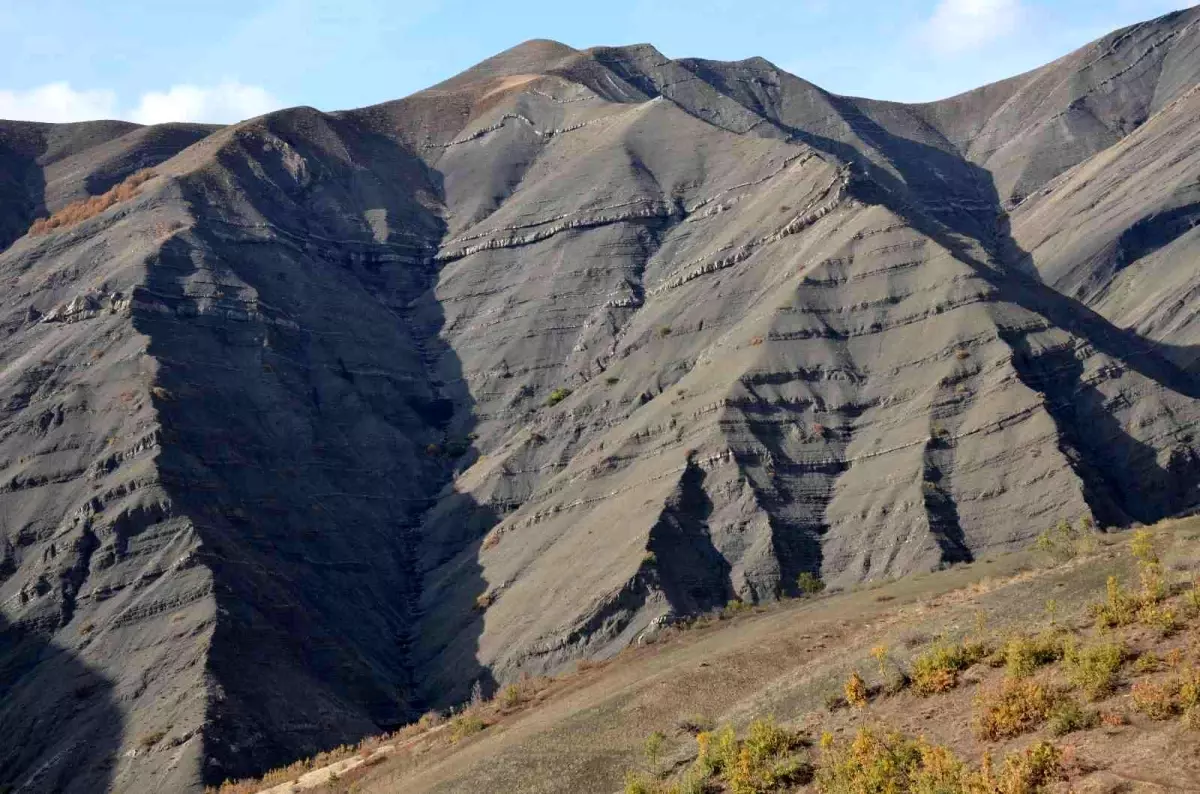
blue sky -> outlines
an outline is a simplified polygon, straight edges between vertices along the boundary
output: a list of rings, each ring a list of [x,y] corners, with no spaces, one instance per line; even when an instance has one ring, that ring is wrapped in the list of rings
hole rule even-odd
[[[611,0],[594,4],[569,0],[213,0],[170,2],[157,0],[0,0],[0,118],[64,121],[91,118],[124,118],[148,123],[175,120],[231,122],[279,107],[304,104],[332,111],[406,96],[528,38],[553,38],[575,47],[650,42],[669,56],[736,59],[759,55],[834,92],[908,101],[937,99],[1035,67],[1119,27],[1193,4],[1168,0],[889,0]]]

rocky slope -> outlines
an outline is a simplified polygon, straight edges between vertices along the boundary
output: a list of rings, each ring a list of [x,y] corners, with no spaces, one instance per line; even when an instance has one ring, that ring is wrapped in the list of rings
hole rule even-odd
[[[759,59],[735,63],[667,59],[648,46],[578,50],[531,41],[426,91],[386,105],[328,115],[300,107],[228,127],[1,124],[0,415],[0,726],[29,740],[0,749],[0,780],[20,791],[190,790],[397,724],[472,687],[614,651],[667,621],[738,598],[762,602],[790,592],[803,571],[839,584],[909,573],[1024,545],[1048,523],[1089,514],[1104,525],[1156,520],[1198,501],[1200,389],[1194,354],[1196,114],[1200,12],[1193,9],[1115,33],[1038,71],[935,104],[911,106],[834,96]],[[30,222],[150,166],[156,175],[134,197],[76,225],[26,236]]]

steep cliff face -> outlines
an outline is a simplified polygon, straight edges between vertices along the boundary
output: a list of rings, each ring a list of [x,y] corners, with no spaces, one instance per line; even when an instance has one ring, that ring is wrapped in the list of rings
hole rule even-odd
[[[249,772],[411,719],[419,710],[527,671],[554,671],[573,659],[610,654],[674,618],[740,599],[760,602],[791,593],[805,571],[839,584],[915,572],[1026,544],[1049,523],[1085,515],[1114,526],[1157,519],[1198,502],[1200,393],[1194,355],[1197,20],[1192,10],[1121,31],[1040,70],[939,103],[911,106],[834,96],[757,58],[737,63],[667,59],[650,46],[582,50],[531,41],[426,91],[386,105],[332,114],[294,108],[230,127],[0,124],[0,269],[5,291],[0,313],[0,518],[0,724],[31,739],[0,749],[0,781],[28,791],[183,790]],[[27,236],[31,220],[108,189],[144,167],[155,173],[128,198],[81,222]]]

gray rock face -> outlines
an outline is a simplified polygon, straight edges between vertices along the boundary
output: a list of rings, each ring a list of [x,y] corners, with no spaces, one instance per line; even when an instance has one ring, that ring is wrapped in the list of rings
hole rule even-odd
[[[763,602],[791,593],[802,571],[842,584],[923,570],[1025,545],[1048,524],[1085,515],[1114,526],[1158,519],[1199,501],[1195,171],[1199,13],[1193,9],[1120,31],[1040,70],[934,104],[909,106],[832,95],[757,58],[737,63],[667,59],[648,46],[578,50],[532,41],[405,100],[330,115],[299,107],[229,127],[0,124],[0,406],[0,727],[27,740],[0,748],[0,781],[22,791],[189,791],[399,724],[470,689],[616,651],[658,626],[736,598]],[[136,196],[76,225],[26,236],[30,221],[150,166],[157,175]]]

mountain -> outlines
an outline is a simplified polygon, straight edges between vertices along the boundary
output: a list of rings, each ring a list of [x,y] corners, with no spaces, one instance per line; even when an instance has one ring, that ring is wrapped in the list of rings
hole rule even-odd
[[[296,107],[230,126],[0,123],[0,329],[0,619],[0,727],[25,739],[0,750],[0,781],[20,791],[183,791],[246,774],[412,720],[422,711],[529,672],[552,672],[579,658],[603,658],[677,618],[737,600],[762,602],[793,593],[803,572],[838,586],[919,572],[1025,546],[1048,524],[1086,516],[1107,527],[1154,521],[1200,502],[1200,367],[1193,349],[1198,307],[1196,160],[1200,11],[1192,8],[1117,32],[1036,71],[933,104],[906,105],[833,95],[758,58],[734,63],[669,59],[647,45],[576,50],[551,41],[529,41],[430,89],[384,105],[332,114]]]

